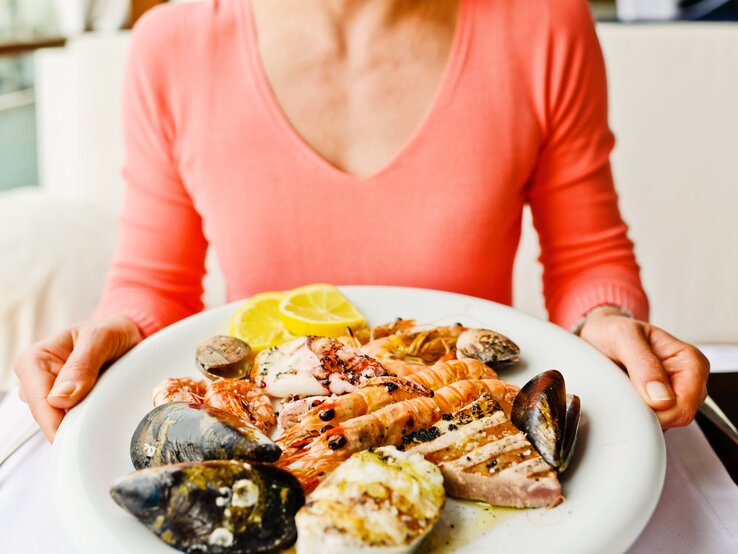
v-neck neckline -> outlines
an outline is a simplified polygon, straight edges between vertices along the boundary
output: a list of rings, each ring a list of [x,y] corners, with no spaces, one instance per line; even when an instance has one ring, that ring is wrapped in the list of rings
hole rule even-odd
[[[277,100],[268,79],[260,58],[254,19],[250,2],[239,2],[242,35],[241,44],[246,54],[245,58],[254,80],[260,100],[278,131],[297,152],[308,159],[322,171],[344,180],[357,183],[369,182],[391,171],[416,148],[426,130],[452,92],[462,68],[466,52],[470,30],[469,0],[460,0],[454,35],[446,64],[432,100],[415,129],[390,159],[377,169],[366,175],[356,175],[342,169],[333,164],[310,145],[299,133],[288,118]]]

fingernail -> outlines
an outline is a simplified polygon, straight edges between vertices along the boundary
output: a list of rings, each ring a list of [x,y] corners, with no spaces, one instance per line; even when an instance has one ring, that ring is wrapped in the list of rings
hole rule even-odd
[[[75,383],[71,381],[62,381],[60,382],[56,382],[51,391],[48,397],[69,397],[75,391],[76,387]]]
[[[649,397],[653,401],[664,401],[673,399],[673,395],[669,388],[663,383],[659,381],[653,381],[646,384],[646,391]]]

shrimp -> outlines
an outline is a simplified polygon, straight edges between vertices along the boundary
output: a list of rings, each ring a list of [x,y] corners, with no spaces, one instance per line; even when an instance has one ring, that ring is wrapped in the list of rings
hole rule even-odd
[[[483,393],[489,393],[500,405],[505,415],[509,418],[512,409],[512,405],[520,389],[521,388],[508,382],[496,379],[481,379],[479,380],[466,380],[453,383],[439,390],[434,397],[434,401],[443,414],[450,414],[460,409],[479,397]]]
[[[338,397],[314,407],[302,416],[299,422],[277,439],[278,443],[288,452],[305,446],[321,433],[347,420],[369,413],[373,412],[393,403],[421,396],[432,396],[432,392],[424,386],[402,378],[388,376],[372,379],[362,384],[354,392]]]
[[[287,397],[282,400],[278,416],[278,426],[285,432],[291,429],[300,422],[308,411],[330,400],[337,398],[336,394],[331,396],[314,396],[302,398],[297,398]]]
[[[291,394],[304,395],[315,395],[344,394],[354,391],[360,383],[372,378],[387,375],[387,371],[380,362],[366,355],[357,349],[343,344],[335,339],[323,337],[308,336],[299,338],[263,351],[257,355],[252,372],[252,380],[271,396],[284,397]]]
[[[497,375],[495,371],[490,368],[485,364],[475,359],[467,358],[468,359],[441,361],[437,362],[433,365],[406,376],[407,379],[424,386],[432,390],[437,390],[456,381],[475,379],[496,379]]]
[[[438,327],[426,330],[396,334],[373,340],[361,347],[362,352],[377,359],[392,373],[399,376],[406,376],[428,365],[445,360],[456,358],[455,346],[457,339],[467,328],[459,324],[450,326]]]
[[[207,387],[207,381],[188,377],[181,377],[179,378],[170,378],[163,381],[152,390],[152,401],[155,408],[163,404],[174,402],[202,403]]]
[[[389,445],[398,446],[403,442],[403,438],[416,430],[428,428],[442,418],[443,414],[450,414],[462,408],[486,392],[499,402],[507,416],[519,388],[511,384],[494,379],[457,381],[438,390],[433,397],[421,397],[391,404],[375,412],[351,419],[329,430],[310,445],[301,451],[282,456],[277,464],[293,472],[308,493],[331,471],[354,453],[373,447]]]
[[[218,379],[208,385],[204,398],[204,403],[232,414],[255,425],[267,435],[276,427],[277,418],[269,396],[262,391],[259,387],[250,382],[236,379]]]
[[[210,382],[187,377],[166,379],[154,388],[152,392],[152,399],[155,407],[172,402],[185,402],[197,404],[205,404],[228,412],[255,425],[268,434],[276,425],[276,416],[269,397],[260,389],[252,383],[236,379],[220,379]]]
[[[489,379],[497,377],[495,372],[481,362],[471,359],[463,359],[437,363],[405,378],[387,377],[373,379],[360,386],[356,391],[339,397],[308,410],[292,428],[276,440],[286,449],[303,447],[321,433],[320,432],[349,419],[373,412],[389,404],[419,396],[431,396],[431,391],[439,389],[453,382],[466,379]]]

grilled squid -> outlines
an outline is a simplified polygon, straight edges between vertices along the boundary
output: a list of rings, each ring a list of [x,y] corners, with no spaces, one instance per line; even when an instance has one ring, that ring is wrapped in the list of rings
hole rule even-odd
[[[324,337],[308,336],[299,338],[263,351],[257,355],[251,375],[252,380],[263,388],[270,396],[282,398],[291,395],[314,395],[345,394],[353,391],[363,382],[369,379],[386,375],[387,371],[378,361],[349,346],[343,344],[337,340]]]

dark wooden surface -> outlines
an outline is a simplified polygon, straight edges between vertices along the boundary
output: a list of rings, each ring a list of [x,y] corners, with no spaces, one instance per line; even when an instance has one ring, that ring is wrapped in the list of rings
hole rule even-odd
[[[15,55],[36,50],[41,48],[58,47],[65,45],[66,39],[62,37],[45,37],[33,39],[23,40],[0,41],[0,56],[7,55]]]
[[[136,21],[147,11],[157,5],[165,2],[167,0],[131,0],[131,25],[135,24]]]
[[[719,406],[728,418],[738,427],[738,371],[729,373],[717,373],[711,374],[708,380],[708,393]],[[702,415],[698,414],[696,419],[704,434],[723,463],[734,482],[738,485],[738,446],[726,436],[713,424]]]

